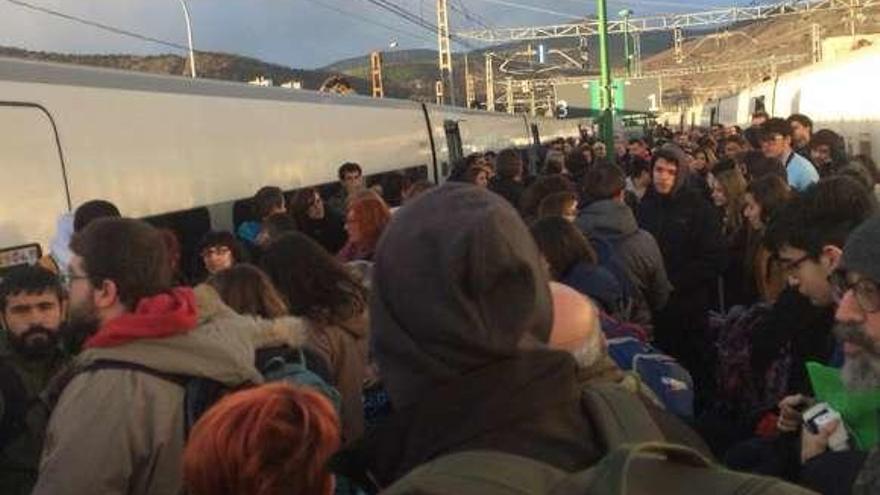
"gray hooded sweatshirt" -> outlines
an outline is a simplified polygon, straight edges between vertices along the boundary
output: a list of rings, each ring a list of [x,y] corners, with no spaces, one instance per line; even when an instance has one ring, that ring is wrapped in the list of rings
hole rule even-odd
[[[668,301],[672,287],[668,279],[662,255],[655,239],[649,232],[639,228],[636,219],[629,207],[621,202],[611,199],[591,203],[580,214],[575,224],[590,237],[598,237],[612,244],[623,265],[631,285],[637,289],[637,294],[633,295],[634,304],[632,321],[641,324],[650,324],[652,312],[663,308]]]

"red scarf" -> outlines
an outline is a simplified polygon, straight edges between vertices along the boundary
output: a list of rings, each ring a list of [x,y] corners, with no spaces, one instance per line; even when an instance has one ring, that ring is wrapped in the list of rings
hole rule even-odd
[[[93,335],[86,340],[84,348],[100,348],[113,347],[141,339],[159,339],[189,332],[197,326],[197,312],[194,292],[191,288],[177,287],[166,293],[141,299],[134,312],[124,314],[107,322]]]

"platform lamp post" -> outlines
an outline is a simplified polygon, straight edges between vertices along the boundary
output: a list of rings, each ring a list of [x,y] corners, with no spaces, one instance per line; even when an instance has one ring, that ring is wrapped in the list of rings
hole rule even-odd
[[[189,12],[185,0],[179,0],[181,6],[184,14],[187,30],[188,47],[189,51],[189,57],[191,77],[193,78],[197,77],[195,64],[191,20]]]
[[[611,74],[609,56],[607,4],[605,0],[597,0],[597,14],[599,26],[599,48],[601,76],[600,80],[601,106],[601,114],[599,122],[601,139],[605,144],[608,151],[608,159],[612,164],[616,159],[614,148],[614,124]]]

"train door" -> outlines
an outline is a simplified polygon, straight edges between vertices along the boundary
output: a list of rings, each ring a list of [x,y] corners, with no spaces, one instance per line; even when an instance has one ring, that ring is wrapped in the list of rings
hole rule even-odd
[[[448,155],[449,163],[444,163],[443,172],[444,177],[448,176],[453,166],[464,158],[463,145],[461,134],[458,122],[451,120],[444,120],[444,129],[447,142]]]
[[[541,142],[540,133],[538,125],[534,123],[530,124],[530,128],[532,140],[532,146],[540,146]]]
[[[532,143],[528,150],[528,163],[527,167],[530,174],[537,174],[539,167],[539,150],[541,147],[541,139],[539,127],[535,122],[530,125],[531,136],[532,138]]]
[[[751,103],[752,110],[752,114],[759,112],[766,112],[766,97],[762,95],[752,98],[752,105]]]
[[[46,110],[38,105],[0,102],[0,167],[3,171],[3,179],[0,183],[0,248],[37,242],[41,244],[44,252],[49,250],[48,242],[54,233],[59,215],[70,211],[70,200],[64,163],[56,128],[51,116]]]

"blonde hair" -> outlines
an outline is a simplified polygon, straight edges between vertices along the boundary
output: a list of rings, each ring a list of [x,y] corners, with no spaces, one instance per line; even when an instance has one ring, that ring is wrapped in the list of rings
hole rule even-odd
[[[745,196],[747,187],[747,183],[743,175],[738,169],[735,168],[730,170],[726,170],[715,175],[715,180],[724,192],[727,202],[725,209],[725,229],[727,234],[738,231],[743,221],[742,214],[745,204]]]

